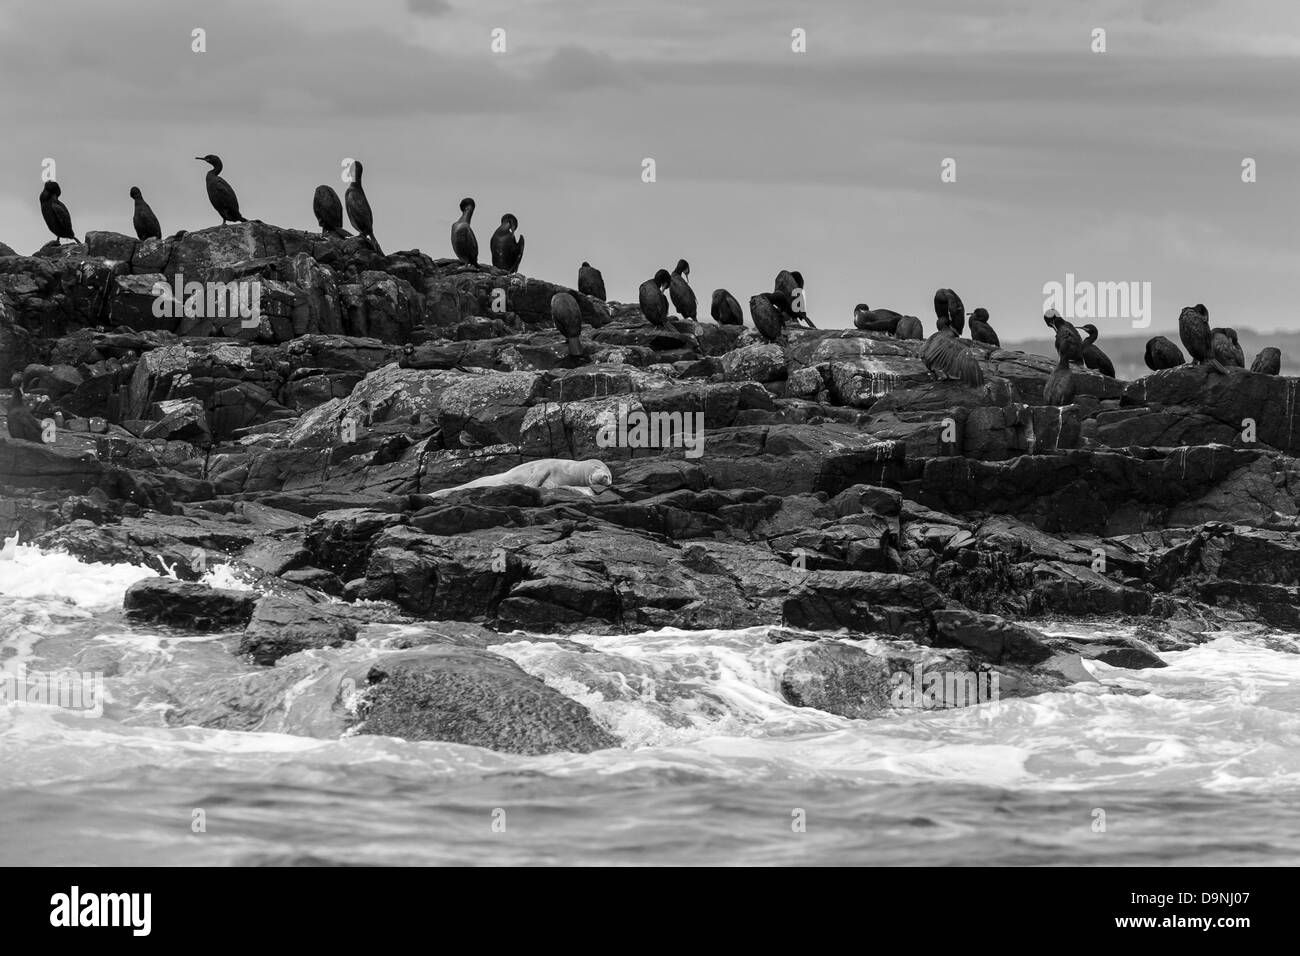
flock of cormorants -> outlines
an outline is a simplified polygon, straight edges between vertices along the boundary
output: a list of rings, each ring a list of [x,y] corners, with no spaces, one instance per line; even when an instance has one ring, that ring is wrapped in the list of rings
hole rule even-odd
[[[977,388],[984,382],[976,351],[961,343],[967,315],[959,295],[943,287],[935,292],[936,331],[925,340],[921,356],[928,371],[937,379],[955,379]],[[1114,364],[1097,345],[1098,329],[1085,323],[1086,341],[1075,327],[1052,308],[1043,319],[1054,331],[1058,363],[1044,387],[1048,404],[1067,405],[1075,396],[1071,365],[1078,364],[1115,378]],[[314,193],[313,211],[323,235],[346,239],[351,235],[343,229],[343,211],[358,235],[383,255],[373,231],[373,215],[362,184],[363,163],[353,161],[353,174],[342,203],[333,187],[321,184]],[[1210,327],[1207,307],[1200,304],[1181,310],[1178,335],[1194,364],[1207,364],[1220,374],[1246,365],[1235,329]],[[776,277],[773,290],[749,297],[749,309],[755,328],[766,341],[778,342],[788,323],[816,328],[804,309],[804,279],[799,271],[782,270]],[[697,320],[697,301],[689,282],[690,264],[681,258],[672,272],[660,269],[639,287],[638,300],[645,319],[655,326],[667,326],[670,301],[682,319]],[[853,310],[856,328],[920,341],[925,333],[918,317],[860,304]],[[507,212],[489,242],[493,267],[517,273],[526,245],[515,216]],[[195,158],[208,164],[206,194],[223,222],[245,222],[235,191],[222,176],[222,159],[211,154]],[[581,357],[582,310],[570,293],[556,293],[551,302],[552,318],[572,357]],[[47,180],[39,197],[43,218],[57,240],[77,240],[58,182]],[[451,247],[459,261],[478,267],[478,245],[471,222],[477,204],[471,197],[460,201],[461,216],[451,226]],[[1146,366],[1156,371],[1183,365],[1186,360],[1177,345],[1162,335],[1148,341],[1145,353]],[[162,239],[161,225],[137,186],[129,191],[135,205],[133,223],[138,239]],[[744,325],[741,303],[727,290],[719,288],[712,293],[710,315],[719,324]],[[977,307],[970,316],[970,342],[993,349],[1001,346],[986,309]],[[578,272],[578,291],[605,301],[606,291],[601,272],[584,260]],[[1280,350],[1271,347],[1261,350],[1250,370],[1275,375],[1280,373]],[[16,427],[21,431],[39,430],[20,399]],[[15,426],[11,408],[11,434]]]

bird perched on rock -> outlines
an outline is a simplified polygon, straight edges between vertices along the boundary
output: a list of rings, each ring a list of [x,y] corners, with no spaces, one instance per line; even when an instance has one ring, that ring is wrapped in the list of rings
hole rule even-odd
[[[335,238],[346,238],[351,235],[343,228],[343,205],[334,187],[323,183],[316,188],[313,199],[313,213],[324,236],[331,236]]]
[[[10,397],[7,412],[7,426],[10,438],[34,442],[42,442],[42,426],[27,406],[21,388],[15,383]]]
[[[770,342],[777,342],[783,333],[786,317],[791,314],[790,303],[783,292],[776,291],[769,293],[762,293],[751,297],[749,301],[750,314],[755,327],[763,338]]]
[[[465,198],[460,202],[461,217],[451,226],[451,242],[453,251],[459,260],[477,267],[478,247],[477,241],[471,226],[471,221],[476,205],[472,198]]]
[[[739,303],[731,293],[725,289],[721,288],[714,290],[711,299],[710,314],[715,321],[723,325],[732,325],[743,326],[744,322],[743,311]]]
[[[1067,363],[1083,363],[1083,348],[1082,339],[1077,329],[1067,321],[1054,309],[1049,309],[1044,315],[1044,323],[1055,330],[1055,348]]]
[[[1150,339],[1146,345],[1144,358],[1148,368],[1155,371],[1176,367],[1185,364],[1185,359],[1181,351],[1175,343],[1163,336],[1157,336]]]
[[[927,339],[922,351],[922,360],[928,371],[938,380],[951,378],[959,380],[970,387],[981,387],[984,383],[983,374],[975,355],[961,343],[951,325],[947,315],[939,315],[937,319],[937,330]]]
[[[128,193],[134,201],[133,225],[138,239],[143,240],[152,238],[162,239],[162,233],[159,221],[149,205],[143,198],[140,188],[133,185]]]
[[[1058,364],[1048,378],[1044,386],[1044,404],[1058,407],[1073,404],[1076,389],[1073,374],[1071,370],[1069,357],[1058,346]]]
[[[558,331],[565,337],[569,356],[580,357],[584,354],[579,338],[582,326],[582,314],[578,303],[571,293],[561,292],[553,295],[550,305],[552,319]]]
[[[1099,334],[1095,325],[1087,324],[1081,327],[1087,332],[1087,337],[1083,344],[1082,350],[1083,360],[1087,368],[1096,370],[1107,377],[1116,378],[1115,370],[1112,362],[1106,354],[1095,345]]]
[[[46,224],[57,240],[70,239],[75,242],[80,242],[73,231],[70,214],[66,206],[60,200],[61,188],[55,180],[45,182],[39,198],[43,218]]]
[[[642,283],[639,288],[639,302],[643,315],[653,325],[662,327],[667,325],[669,312],[668,303],[665,293],[671,285],[671,276],[665,269],[659,269],[653,278]]]
[[[934,306],[936,317],[943,317],[947,319],[950,328],[957,338],[963,334],[965,326],[965,313],[964,306],[960,298],[952,289],[941,288],[936,291],[934,298]]]
[[[1245,368],[1244,353],[1239,343],[1237,334],[1233,328],[1216,328],[1212,330],[1211,345],[1211,353],[1223,366]]]
[[[1200,304],[1182,309],[1179,318],[1179,334],[1183,345],[1194,364],[1202,364],[1211,360],[1211,334],[1208,318],[1208,311],[1204,305]]]
[[[1259,352],[1252,364],[1251,371],[1257,373],[1273,375],[1280,375],[1281,351],[1275,347],[1266,347]]]
[[[584,294],[602,300],[606,300],[606,290],[601,271],[584,261],[581,265],[578,274],[578,291]]]
[[[519,220],[512,214],[508,213],[502,216],[500,224],[490,239],[490,250],[494,267],[506,270],[513,273],[518,271],[524,251],[525,239],[521,236],[516,236]]]
[[[780,294],[787,305],[782,309],[783,313],[793,318],[794,322],[805,322],[809,328],[817,328],[806,311],[806,303],[804,279],[799,271],[781,270],[774,280],[774,292]]]
[[[995,330],[991,327],[988,310],[980,306],[972,312],[969,323],[971,339],[976,342],[1000,348],[1000,340]]]
[[[211,167],[206,174],[206,187],[209,200],[222,219],[222,226],[229,221],[240,222],[248,221],[240,212],[238,199],[235,192],[228,182],[220,175],[224,167],[221,159],[215,155],[209,154],[205,156],[196,157],[197,160],[207,162]]]
[[[685,319],[694,321],[697,317],[697,303],[695,295],[689,284],[688,280],[690,269],[689,262],[680,258],[670,277],[669,293],[673,304],[679,316]]]
[[[887,309],[871,309],[866,303],[860,303],[854,309],[854,326],[860,330],[891,334],[895,334],[899,323],[903,317],[901,313]]]
[[[925,337],[921,320],[916,316],[905,315],[900,320],[895,330],[895,337],[904,340],[921,340]]]
[[[362,183],[363,171],[362,162],[353,160],[353,177],[345,193],[345,205],[349,221],[360,236],[368,240],[377,254],[383,256],[382,250],[373,233],[373,214]]]

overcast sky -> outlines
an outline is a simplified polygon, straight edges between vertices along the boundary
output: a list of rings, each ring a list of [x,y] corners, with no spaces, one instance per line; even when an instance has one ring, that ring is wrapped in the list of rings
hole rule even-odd
[[[934,288],[951,285],[970,308],[985,306],[1005,340],[1042,333],[1043,284],[1066,279],[1152,282],[1156,330],[1172,328],[1181,305],[1205,301],[1216,324],[1293,328],[1299,317],[1275,311],[1272,283],[1290,282],[1300,264],[1300,9],[1295,0],[1131,0],[1044,3],[1033,0],[642,0],[258,0],[251,2],[20,0],[0,6],[0,82],[5,136],[0,137],[0,240],[27,254],[49,239],[38,206],[42,158],[53,157],[75,229],[131,232],[130,186],[139,184],[168,233],[216,224],[195,155],[219,153],[247,217],[314,230],[310,199],[320,182],[342,189],[342,158],[362,158],[377,236],[387,252],[416,247],[436,257],[450,255],[449,230],[462,196],[475,197],[481,251],[503,213],[516,213],[527,245],[522,272],[572,284],[583,258],[602,268],[611,297],[634,301],[639,282],[685,256],[702,305],[719,285],[741,298],[768,289],[779,268],[800,269],[807,281],[809,313],[823,326],[848,326],[856,302],[918,314],[932,330]],[[1103,335],[1133,332],[1128,320],[1099,321]],[[1242,158],[1257,160],[1258,182],[1241,182]],[[490,52],[492,29],[506,30],[507,54]],[[207,31],[207,53],[191,53],[191,30]],[[955,158],[957,182],[940,182],[940,163]],[[644,157],[656,159],[657,183],[641,182]],[[807,30],[807,53],[791,52],[794,28]],[[1105,28],[1107,53],[1090,51],[1094,28]]]

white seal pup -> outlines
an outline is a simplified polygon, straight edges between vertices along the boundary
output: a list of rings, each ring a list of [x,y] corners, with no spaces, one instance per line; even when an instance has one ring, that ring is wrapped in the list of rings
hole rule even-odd
[[[431,492],[428,497],[441,497],[460,490],[481,487],[491,487],[515,484],[541,488],[565,488],[592,495],[602,492],[612,484],[612,475],[604,462],[597,459],[577,461],[566,459],[540,459],[525,463],[500,474],[485,476],[454,487]]]

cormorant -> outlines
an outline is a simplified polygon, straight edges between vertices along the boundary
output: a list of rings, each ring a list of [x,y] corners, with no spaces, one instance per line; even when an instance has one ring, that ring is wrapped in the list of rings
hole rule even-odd
[[[222,218],[222,226],[229,221],[240,222],[248,221],[240,212],[238,200],[234,190],[220,175],[224,165],[220,158],[211,154],[195,158],[198,160],[206,162],[212,167],[206,174],[206,186],[209,199],[214,208]]]
[[[669,291],[673,305],[676,309],[679,316],[685,319],[695,321],[698,314],[696,297],[688,282],[690,267],[688,262],[680,258],[670,277],[670,284]]]
[[[1044,388],[1044,401],[1046,405],[1059,407],[1072,404],[1075,394],[1075,383],[1067,355],[1058,349],[1058,364],[1046,381]]]
[[[584,294],[602,300],[606,300],[606,290],[601,272],[584,260],[581,265],[578,274],[578,290]]]
[[[1163,336],[1155,336],[1148,341],[1145,351],[1145,362],[1148,368],[1154,371],[1177,367],[1185,363],[1185,359],[1181,351],[1175,343]]]
[[[1244,353],[1239,343],[1237,334],[1233,328],[1216,328],[1212,330],[1211,347],[1211,353],[1224,367],[1234,367],[1245,368]]]
[[[378,255],[383,255],[382,250],[373,233],[373,214],[362,184],[363,164],[358,160],[353,161],[353,178],[346,191],[344,201],[349,221],[360,236],[368,240]]]
[[[1179,334],[1183,345],[1194,364],[1201,364],[1211,360],[1211,334],[1208,319],[1208,310],[1202,305],[1198,305],[1182,309],[1179,318]]]
[[[1104,375],[1112,378],[1116,377],[1113,363],[1106,354],[1095,345],[1099,333],[1095,325],[1087,324],[1081,327],[1088,333],[1087,339],[1083,344],[1082,353],[1085,366],[1090,369],[1095,369]]]
[[[343,206],[333,186],[323,184],[316,188],[313,200],[313,213],[324,236],[332,236],[336,238],[346,238],[351,235],[343,228]]]
[[[569,356],[580,357],[584,355],[579,337],[582,325],[582,317],[578,303],[571,293],[561,292],[553,295],[550,305],[552,318],[556,328],[565,337]]]
[[[19,386],[15,384],[10,397],[7,412],[7,427],[10,438],[40,443],[42,439],[42,427],[25,403],[23,392]]]
[[[525,237],[515,235],[518,228],[518,219],[512,214],[508,213],[502,216],[500,224],[490,239],[490,249],[493,266],[513,273],[518,272],[524,251]]]
[[[1044,315],[1044,323],[1055,330],[1055,347],[1058,352],[1068,362],[1083,363],[1083,354],[1082,339],[1077,329],[1067,321],[1054,309],[1049,309]]]
[[[949,326],[957,338],[962,336],[965,326],[965,315],[964,306],[959,296],[952,289],[942,288],[936,291],[934,298],[934,305],[936,316],[947,318]]]
[[[971,351],[962,345],[951,325],[947,315],[938,315],[937,320],[937,330],[927,339],[922,351],[922,359],[928,371],[938,380],[955,378],[972,387],[981,387],[984,383],[982,370]]]
[[[894,334],[896,338],[906,340],[921,340],[925,337],[921,320],[916,316],[905,315],[900,320]]]
[[[134,202],[133,225],[138,239],[143,240],[152,238],[161,239],[162,233],[159,221],[149,205],[143,198],[140,187],[132,186],[129,193]]]
[[[860,303],[854,309],[854,325],[858,330],[895,334],[900,321],[903,317],[901,313],[887,309],[880,309],[872,310],[866,303]]]
[[[1280,374],[1281,352],[1277,347],[1266,347],[1257,355],[1252,364],[1251,371],[1263,374],[1276,375]]]
[[[451,242],[454,253],[459,260],[477,267],[478,245],[470,223],[476,206],[473,198],[465,198],[460,202],[461,217],[451,226]]]
[[[671,284],[671,276],[665,269],[659,269],[653,278],[642,283],[639,288],[639,302],[643,315],[651,324],[661,327],[667,325],[669,312],[667,299],[664,294]]]
[[[980,306],[972,312],[969,323],[971,339],[976,342],[1000,348],[1000,340],[995,330],[990,326],[988,310]]]
[[[40,206],[45,223],[58,240],[66,238],[79,242],[73,231],[70,214],[67,208],[60,200],[61,188],[55,180],[46,181],[40,196]]]
[[[749,301],[750,314],[756,329],[768,342],[777,342],[783,332],[785,317],[791,313],[790,304],[784,292],[777,291],[752,296]]]
[[[743,312],[739,303],[729,291],[719,288],[712,293],[710,313],[713,319],[720,324],[743,326],[744,322]]]
[[[797,322],[803,321],[810,328],[817,328],[807,313],[805,298],[803,292],[805,287],[802,274],[796,270],[792,271],[782,270],[777,275],[774,281],[774,292],[782,295],[787,305],[781,309],[787,315],[791,317]]]

